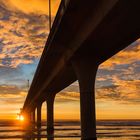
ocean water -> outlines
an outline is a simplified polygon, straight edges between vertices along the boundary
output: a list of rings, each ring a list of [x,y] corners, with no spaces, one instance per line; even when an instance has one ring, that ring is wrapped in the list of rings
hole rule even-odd
[[[81,139],[80,135],[80,123],[78,122],[71,122],[73,121],[65,122],[56,122],[55,124],[55,128],[54,132],[47,132],[46,129],[45,122],[43,123],[41,128],[40,130],[34,129],[34,131],[23,127],[23,125],[18,122],[0,121],[0,139],[11,140],[79,140]],[[98,140],[140,140],[140,120],[134,121],[130,120],[126,121],[114,120],[112,121],[97,121],[97,134]]]

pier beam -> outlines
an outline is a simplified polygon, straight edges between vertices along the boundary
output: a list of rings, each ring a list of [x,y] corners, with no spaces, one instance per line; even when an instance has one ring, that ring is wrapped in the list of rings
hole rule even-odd
[[[94,86],[95,82],[96,74],[98,67],[98,65],[96,61],[95,63],[93,58],[83,57],[79,56],[81,57],[76,57],[72,60],[72,64],[78,80],[80,88],[80,102],[81,120],[81,134],[82,140],[97,140],[96,135],[96,118],[95,95]]]
[[[39,105],[38,103],[37,110],[37,128],[41,128],[41,113],[42,103],[40,103]]]
[[[47,130],[50,131],[54,130],[54,104],[55,94],[54,96],[53,94],[49,96],[46,101],[47,105]]]

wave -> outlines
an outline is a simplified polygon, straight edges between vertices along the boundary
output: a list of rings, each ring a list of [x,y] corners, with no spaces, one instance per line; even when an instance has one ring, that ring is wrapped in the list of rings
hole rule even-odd
[[[46,122],[43,122],[42,125],[42,129],[38,130],[39,129],[35,129],[31,131],[24,129],[14,122],[4,121],[5,122],[0,121],[0,139],[23,138],[21,139],[36,138],[67,138],[79,138],[80,140],[80,122],[76,121],[77,122],[72,121],[66,122],[55,122],[55,128],[54,132],[49,134],[46,130]],[[103,121],[97,121],[97,135],[99,139],[104,140],[106,140],[102,138],[108,138],[108,140],[111,140],[117,138],[117,140],[121,140],[124,138],[126,139],[124,140],[128,140],[133,138],[133,140],[140,139],[140,121],[125,121],[115,120],[105,121],[101,120]]]

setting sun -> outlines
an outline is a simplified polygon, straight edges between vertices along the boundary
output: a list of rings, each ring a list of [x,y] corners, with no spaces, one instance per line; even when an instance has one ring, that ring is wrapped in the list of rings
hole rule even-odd
[[[18,115],[17,118],[17,120],[22,121],[24,121],[24,116],[22,115]]]

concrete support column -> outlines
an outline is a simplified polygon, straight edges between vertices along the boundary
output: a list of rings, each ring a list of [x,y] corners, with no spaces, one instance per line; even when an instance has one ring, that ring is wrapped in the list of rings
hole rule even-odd
[[[37,109],[37,128],[41,128],[41,110],[42,104],[38,104]]]
[[[32,113],[32,117],[34,125],[35,123],[35,108],[33,112]]]
[[[90,58],[84,57],[72,59],[72,64],[74,69],[79,83],[80,89],[80,102],[81,120],[81,134],[82,140],[90,140],[88,139],[96,140],[96,117],[95,100],[95,94],[94,87],[96,74],[98,66],[96,62],[94,62],[94,60]]]
[[[50,95],[47,99],[46,101],[47,105],[47,130],[54,130],[54,103],[55,95]]]
[[[31,123],[31,113],[30,112],[26,112],[24,115],[26,120],[26,124],[29,126]]]
[[[31,122],[34,123],[35,123],[35,111],[34,109],[31,113]]]

